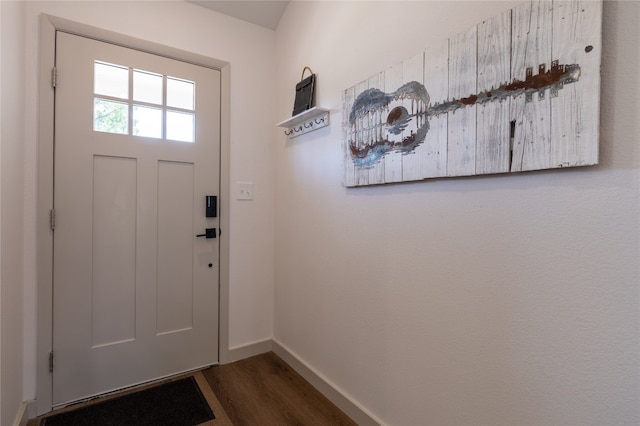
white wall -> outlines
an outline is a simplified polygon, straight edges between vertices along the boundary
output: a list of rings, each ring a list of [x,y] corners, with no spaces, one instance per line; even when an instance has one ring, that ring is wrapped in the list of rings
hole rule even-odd
[[[25,13],[24,3],[2,1],[0,5],[0,63],[2,70],[0,74],[0,165],[0,310],[0,424],[8,425],[13,423],[23,398],[23,381],[22,377],[23,365],[23,236],[24,222],[23,218],[24,192],[24,92],[24,34],[23,25]]]
[[[25,347],[29,347],[25,359],[25,400],[35,397],[36,329],[36,262],[35,223],[37,160],[38,44],[39,18],[43,13],[229,62],[231,71],[230,141],[231,149],[230,182],[250,181],[255,183],[255,201],[220,200],[231,204],[231,229],[222,231],[231,238],[230,269],[229,346],[232,348],[272,338],[274,262],[274,229],[273,158],[272,131],[275,115],[273,111],[275,92],[273,85],[263,83],[275,79],[275,32],[182,1],[156,2],[145,1],[135,2],[94,1],[90,2],[30,1],[26,5],[26,52],[27,50],[25,147],[26,177],[25,236],[27,273],[25,279]]]
[[[341,147],[342,91],[437,42],[513,6],[516,2],[291,2],[276,32],[278,121],[291,116],[295,85],[305,64],[318,73],[318,105],[331,108],[331,126],[289,141],[276,129],[276,297],[274,339],[384,423],[392,425],[639,424],[639,397],[640,123],[638,119],[640,54],[640,2],[613,2],[604,4],[600,166],[515,175],[433,180],[415,183],[348,189],[341,186],[343,153]]]

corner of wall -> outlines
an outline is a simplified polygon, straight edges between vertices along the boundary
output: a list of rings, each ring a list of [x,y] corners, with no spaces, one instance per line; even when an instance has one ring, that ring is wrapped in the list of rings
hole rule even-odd
[[[329,380],[306,363],[289,349],[282,344],[272,340],[273,352],[282,358],[286,363],[311,384],[328,399],[339,408],[359,425],[364,426],[374,426],[381,425],[384,423],[365,408],[356,402]]]

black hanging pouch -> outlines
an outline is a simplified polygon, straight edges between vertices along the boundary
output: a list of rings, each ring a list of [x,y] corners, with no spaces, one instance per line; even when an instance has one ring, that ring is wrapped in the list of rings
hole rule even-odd
[[[315,100],[315,76],[309,67],[304,67],[302,74],[302,80],[296,84],[296,93],[292,117],[309,109],[314,106]],[[312,74],[305,79],[304,76],[306,69]]]

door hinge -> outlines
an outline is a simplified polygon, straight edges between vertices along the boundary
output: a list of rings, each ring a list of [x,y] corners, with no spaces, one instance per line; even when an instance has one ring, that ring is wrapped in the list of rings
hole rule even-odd
[[[51,209],[50,214],[50,227],[53,232],[55,229],[55,209]]]
[[[57,68],[54,66],[52,69],[51,78],[51,82],[52,88],[56,88],[57,84]]]
[[[49,372],[51,372],[52,373],[54,369],[54,353],[52,350],[49,355]]]

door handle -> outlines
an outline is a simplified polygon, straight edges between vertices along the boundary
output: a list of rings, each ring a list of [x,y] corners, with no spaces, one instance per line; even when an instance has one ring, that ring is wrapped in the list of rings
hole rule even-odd
[[[195,236],[198,237],[205,237],[206,239],[215,238],[216,238],[216,228],[206,228],[204,234],[199,234]]]

